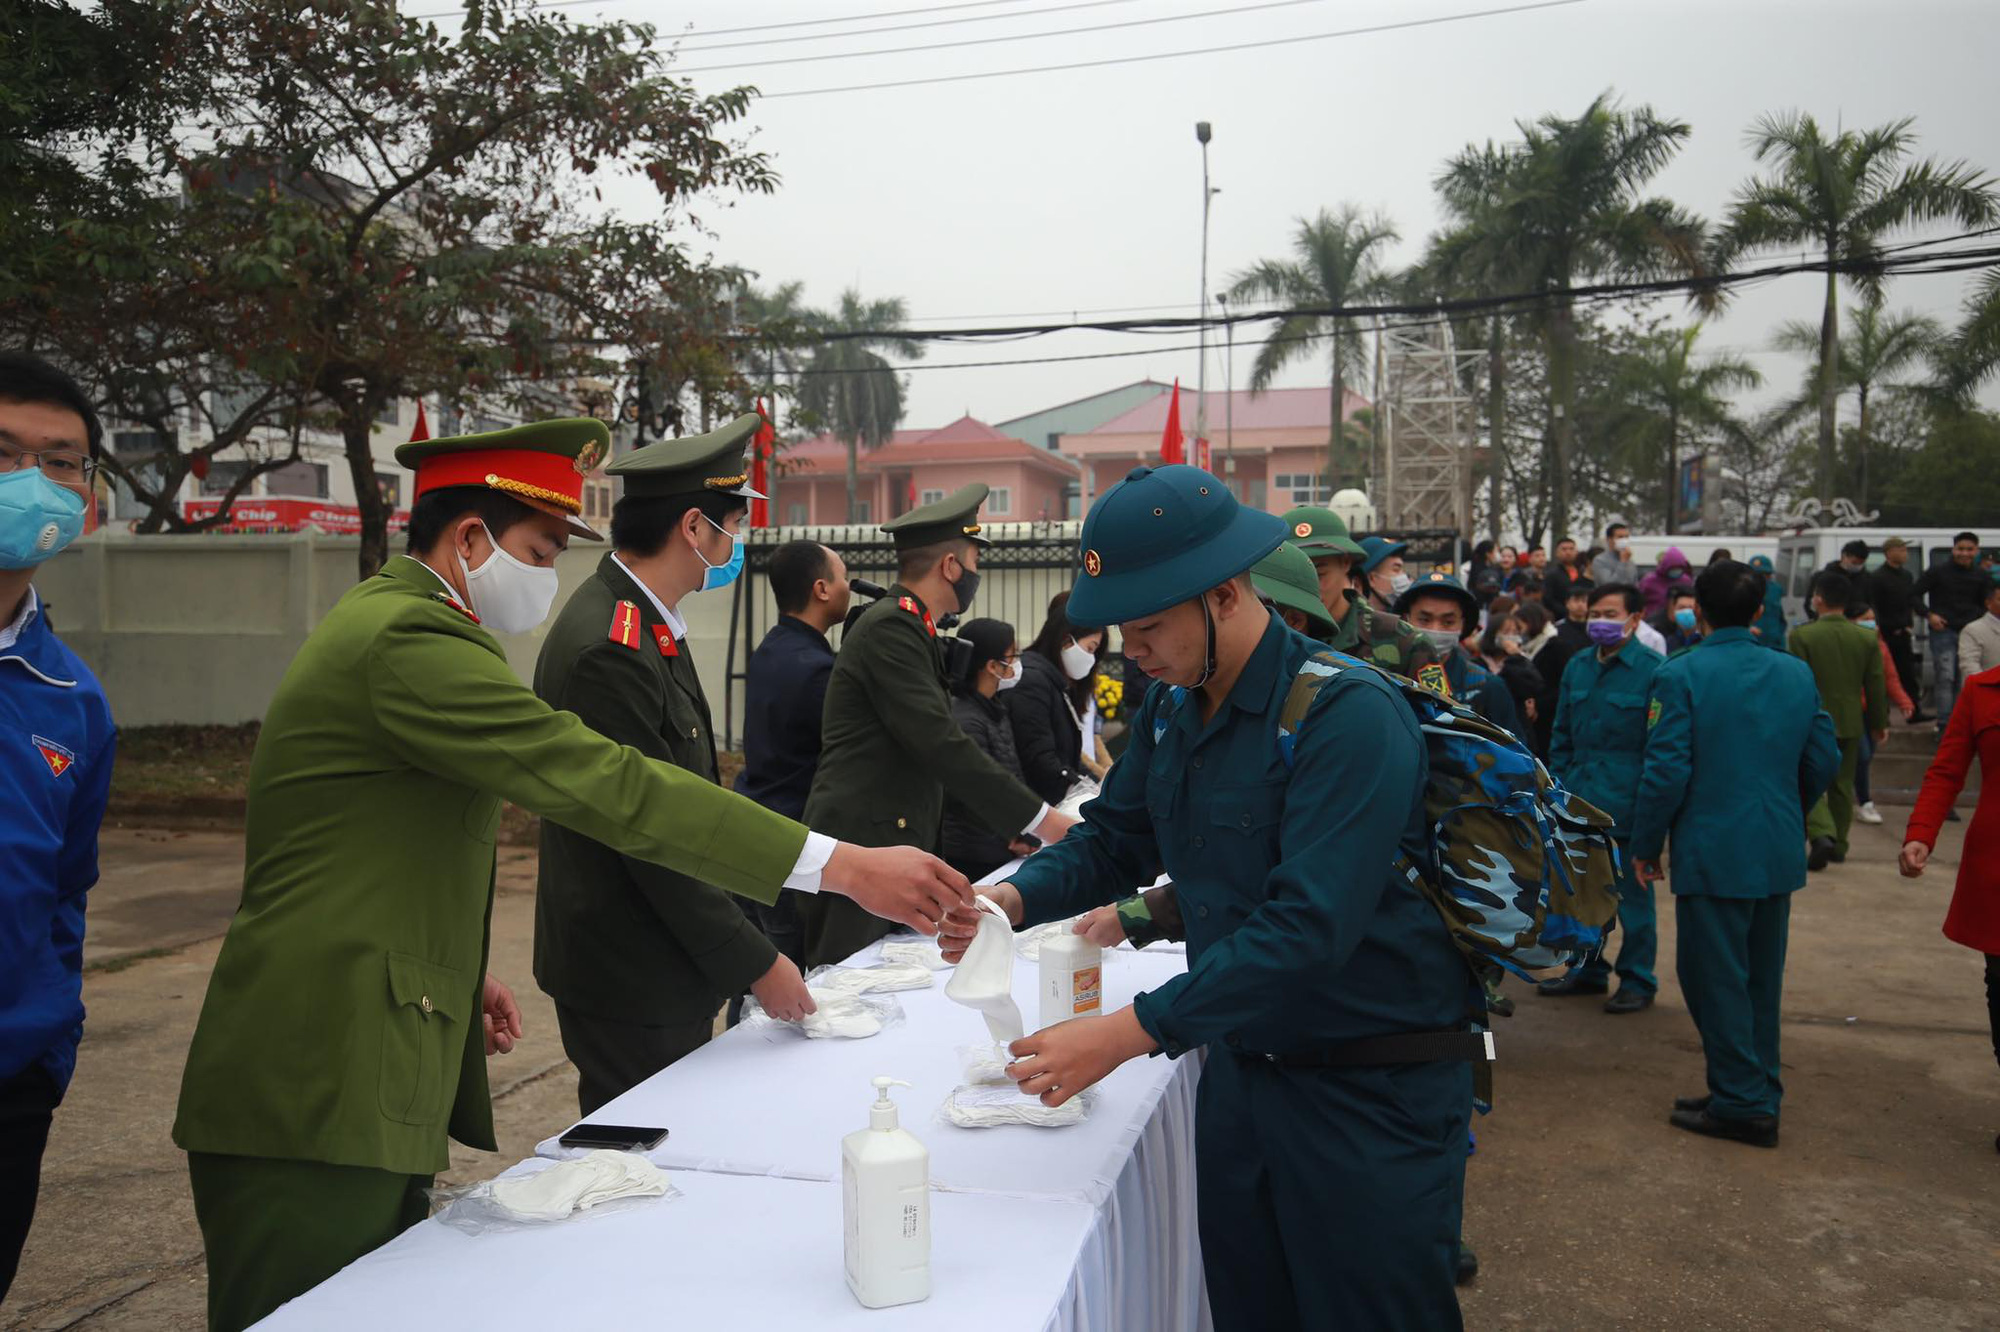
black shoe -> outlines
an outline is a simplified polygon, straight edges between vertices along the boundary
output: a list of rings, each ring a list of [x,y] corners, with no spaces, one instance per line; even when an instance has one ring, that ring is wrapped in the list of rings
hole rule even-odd
[[[1774,1116],[1763,1116],[1741,1119],[1719,1118],[1706,1108],[1699,1110],[1676,1109],[1668,1119],[1672,1126],[1701,1135],[1724,1139],[1764,1148],[1776,1148],[1779,1141],[1778,1119]]]
[[[1558,978],[1542,982],[1537,985],[1537,992],[1543,996],[1560,997],[1578,995],[1603,995],[1609,992],[1609,983],[1601,979],[1587,979],[1580,971]]]
[[[1833,839],[1824,836],[1811,839],[1808,856],[1808,869],[1815,872],[1823,870],[1834,856],[1835,846]]]
[[[1961,817],[1955,807],[1947,809],[1946,821],[1955,822],[1961,821]]]
[[[1707,1110],[1712,1101],[1711,1095],[1705,1094],[1697,1096],[1676,1097],[1672,1105],[1676,1111],[1701,1112]]]
[[[1478,1257],[1462,1240],[1458,1247],[1456,1263],[1455,1283],[1460,1286],[1468,1285],[1477,1277],[1479,1269]]]
[[[1615,994],[1607,1000],[1603,1007],[1606,1013],[1619,1015],[1636,1013],[1653,1005],[1655,998],[1654,994],[1639,991],[1629,986],[1621,986]]]
[[[1934,717],[1930,714],[1918,711],[1906,719],[1906,724],[1913,726],[1928,722],[1934,721]]]
[[[1833,864],[1843,864],[1847,858],[1846,852],[1841,850],[1836,846],[1832,852],[1830,858]]]

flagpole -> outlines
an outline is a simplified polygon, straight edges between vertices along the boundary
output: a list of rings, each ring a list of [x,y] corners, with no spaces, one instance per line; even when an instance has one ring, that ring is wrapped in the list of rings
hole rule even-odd
[[[1210,122],[1200,120],[1195,127],[1202,158],[1202,218],[1200,276],[1200,309],[1201,319],[1199,333],[1197,400],[1194,435],[1197,441],[1207,438],[1206,407],[1206,345],[1208,306],[1208,256],[1210,209],[1213,192],[1209,183],[1208,148],[1212,135]]]

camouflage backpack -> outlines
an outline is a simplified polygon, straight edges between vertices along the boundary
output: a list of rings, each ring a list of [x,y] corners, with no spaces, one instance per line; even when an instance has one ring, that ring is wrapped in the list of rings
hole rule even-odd
[[[1428,863],[1419,865],[1402,856],[1397,866],[1437,908],[1457,945],[1477,971],[1481,962],[1497,963],[1531,981],[1550,978],[1598,953],[1616,911],[1617,850],[1609,816],[1565,790],[1519,739],[1460,704],[1353,657],[1320,651],[1301,667],[1281,708],[1276,741],[1288,769],[1293,765],[1298,732],[1320,687],[1346,669],[1374,670],[1398,689],[1415,713],[1428,747],[1429,773],[1424,805],[1432,828]]]

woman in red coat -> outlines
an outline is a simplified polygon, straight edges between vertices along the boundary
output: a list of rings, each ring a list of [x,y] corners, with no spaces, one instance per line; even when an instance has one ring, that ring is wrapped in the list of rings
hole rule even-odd
[[[1981,766],[1982,782],[1979,800],[1966,836],[1953,898],[1942,929],[1947,938],[1985,954],[1985,984],[1996,1058],[2000,1060],[2000,666],[1967,677],[1921,789],[1909,823],[1899,864],[1906,878],[1923,874],[1941,826],[1962,788],[1975,753]]]

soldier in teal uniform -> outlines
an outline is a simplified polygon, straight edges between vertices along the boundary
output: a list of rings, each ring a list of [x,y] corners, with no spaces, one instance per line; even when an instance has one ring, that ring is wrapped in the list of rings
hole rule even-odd
[[[1463,649],[1459,640],[1478,623],[1479,608],[1476,598],[1454,576],[1435,570],[1412,584],[1396,602],[1396,612],[1434,643],[1448,686],[1447,695],[1471,705],[1482,717],[1519,735],[1523,729],[1510,692],[1502,681]]]
[[[1787,649],[1787,626],[1783,603],[1783,589],[1776,577],[1773,564],[1769,557],[1760,554],[1752,557],[1748,562],[1749,567],[1763,575],[1762,606],[1758,618],[1752,623],[1751,634],[1760,645],[1780,650]]]
[[[1287,529],[1286,540],[1309,558],[1317,574],[1321,601],[1334,628],[1324,642],[1338,650],[1449,695],[1451,691],[1440,663],[1445,653],[1426,636],[1396,616],[1370,605],[1356,587],[1356,576],[1369,556],[1365,547],[1351,538],[1345,522],[1330,510],[1309,506],[1292,509],[1282,517]]]
[[[1661,856],[1672,836],[1670,879],[1676,905],[1678,979],[1704,1047],[1708,1093],[1677,1099],[1669,1122],[1688,1131],[1775,1148],[1781,1097],[1779,1021],[1791,893],[1805,885],[1805,813],[1833,781],[1841,755],[1809,667],[1789,654],[1760,651],[1748,628],[1764,604],[1760,575],[1739,561],[1718,561],[1695,581],[1701,615],[1710,631],[1699,646],[1657,668],[1648,713],[1649,734],[1630,841],[1642,884],[1662,879]]]
[[[1237,504],[1217,478],[1190,466],[1138,467],[1092,505],[1068,616],[1081,625],[1119,624],[1124,651],[1153,682],[1133,719],[1133,739],[1082,824],[989,893],[1017,925],[1060,919],[1115,900],[1164,866],[1176,883],[1187,926],[1189,969],[1116,1013],[1062,1023],[1014,1043],[1011,1073],[1025,1092],[1059,1105],[1134,1056],[1207,1050],[1195,1125],[1199,1223],[1211,1307],[1217,1329],[1450,1329],[1462,1326],[1453,1283],[1472,1092],[1468,971],[1430,904],[1394,868],[1398,856],[1424,854],[1427,754],[1412,711],[1381,673],[1350,669],[1327,681],[1299,730],[1291,769],[1277,747],[1277,717],[1295,678],[1319,646],[1288,628],[1257,600],[1246,573],[1284,538],[1279,521]],[[948,957],[962,948],[973,925],[957,912],[946,926]]]
[[[1636,638],[1644,597],[1631,585],[1614,585],[1593,592],[1586,622],[1594,649],[1571,656],[1560,680],[1549,761],[1550,770],[1572,792],[1609,814],[1615,822],[1614,835],[1623,842],[1618,878],[1620,944],[1617,963],[1618,991],[1603,1005],[1607,1013],[1630,1014],[1652,1005],[1656,991],[1657,923],[1652,889],[1637,882],[1628,848],[1647,739],[1646,718],[1654,674],[1666,659]],[[1542,995],[1604,994],[1613,966],[1602,953],[1568,975],[1540,984]]]

